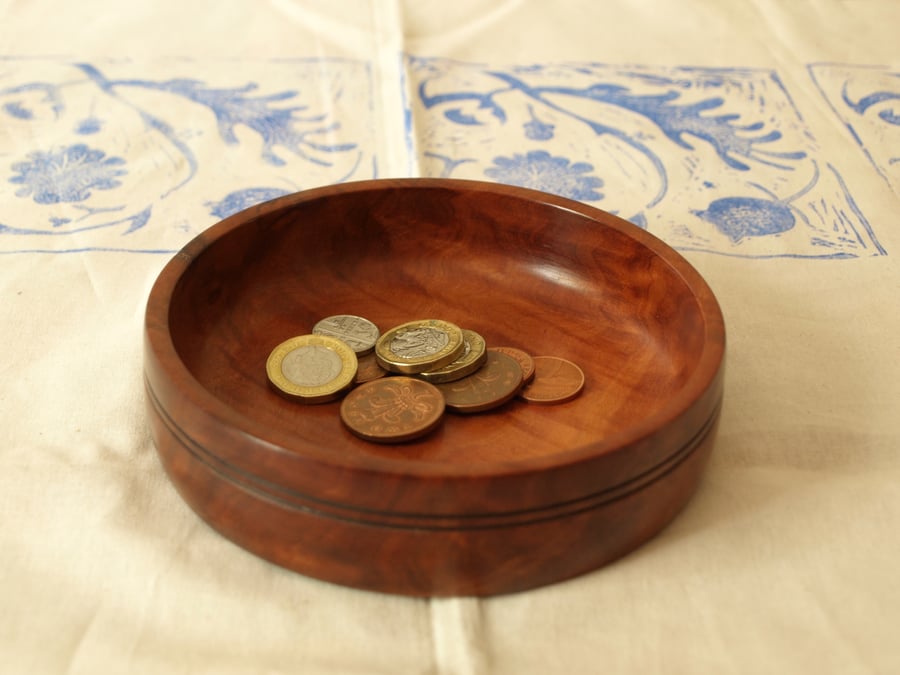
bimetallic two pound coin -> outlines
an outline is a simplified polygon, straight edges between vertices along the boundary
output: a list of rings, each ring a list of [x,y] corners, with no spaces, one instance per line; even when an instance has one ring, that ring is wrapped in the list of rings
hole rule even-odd
[[[419,373],[418,377],[434,384],[450,382],[461,379],[473,373],[483,366],[487,357],[486,344],[484,338],[476,332],[469,329],[462,329],[464,340],[464,351],[460,357],[448,365],[438,370]]]
[[[353,383],[359,362],[352,349],[340,339],[322,335],[302,335],[287,340],[274,348],[267,359],[266,370],[270,383],[284,396],[305,403],[320,403],[336,399]]]
[[[461,356],[465,347],[462,330],[454,324],[443,320],[429,319],[404,323],[385,332],[378,340],[375,347],[375,355],[380,366],[388,371],[405,374],[412,374],[437,370],[451,363]]]
[[[341,420],[352,433],[366,440],[382,443],[397,443],[416,439],[432,431],[440,424],[445,408],[444,398],[434,385],[418,379],[404,376],[394,376],[368,382],[353,389],[342,401],[340,411]]]
[[[520,397],[526,401],[538,404],[553,404],[566,402],[578,396],[584,387],[585,379],[583,371],[575,364],[565,359],[551,356],[539,356],[534,358],[535,367],[534,380],[520,391]]]
[[[362,317],[353,315],[335,315],[323,319],[316,323],[312,329],[313,334],[329,336],[339,338],[348,344],[359,357],[372,352],[380,335],[378,327],[371,321]]]
[[[512,399],[521,388],[522,380],[522,369],[514,358],[503,353],[488,350],[486,363],[477,371],[465,378],[452,382],[436,385],[444,397],[447,409],[458,413],[472,413],[486,411],[497,407]]]

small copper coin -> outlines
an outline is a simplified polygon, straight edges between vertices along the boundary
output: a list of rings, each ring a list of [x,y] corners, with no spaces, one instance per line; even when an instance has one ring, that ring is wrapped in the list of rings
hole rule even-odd
[[[374,352],[366,355],[358,357],[358,364],[357,373],[354,382],[357,385],[384,377],[388,374],[378,363]]]
[[[448,410],[461,413],[474,413],[493,409],[505,403],[515,396],[521,387],[523,377],[521,368],[516,360],[512,357],[496,351],[488,351],[486,363],[475,373],[457,381],[436,385],[444,397]]]
[[[533,359],[531,355],[520,349],[512,347],[501,346],[499,347],[492,347],[488,349],[490,350],[501,352],[514,358],[519,364],[523,372],[523,385],[530,383],[534,376],[535,367]]]
[[[364,383],[353,390],[343,399],[340,409],[341,420],[353,434],[367,440],[380,443],[398,443],[418,438],[432,431],[440,424],[445,408],[444,398],[434,385],[418,379],[404,376],[393,376]]]
[[[520,397],[531,403],[542,404],[553,404],[566,402],[576,397],[582,391],[585,381],[584,372],[575,364],[565,359],[551,356],[534,356],[535,372],[533,381],[520,392]]]

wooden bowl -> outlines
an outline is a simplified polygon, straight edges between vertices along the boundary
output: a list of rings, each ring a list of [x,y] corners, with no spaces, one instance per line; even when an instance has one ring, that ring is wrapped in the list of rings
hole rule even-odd
[[[487,595],[524,590],[579,575],[617,558],[653,536],[676,515],[694,492],[713,444],[723,391],[724,326],[719,306],[705,281],[678,253],[645,231],[607,213],[570,200],[530,190],[480,182],[432,179],[358,181],[281,197],[225,219],[194,239],[165,266],[150,294],[146,312],[145,371],[149,417],[161,461],[181,495],[202,518],[231,540],[268,560],[313,577],[360,588],[412,595]],[[272,347],[289,337],[307,333],[319,318],[340,313],[363,315],[385,329],[418,318],[442,318],[481,333],[489,344],[516,346],[534,355],[558,355],[581,365],[587,380],[581,396],[565,404],[544,407],[515,399],[497,411],[446,417],[438,430],[417,441],[394,445],[371,444],[352,435],[339,420],[339,403],[300,405],[278,396],[268,385],[265,364]]]

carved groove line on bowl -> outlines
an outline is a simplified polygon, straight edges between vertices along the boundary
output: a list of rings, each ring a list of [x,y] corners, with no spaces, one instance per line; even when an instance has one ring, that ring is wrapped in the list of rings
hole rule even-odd
[[[711,414],[693,437],[680,448],[658,464],[622,483],[589,495],[568,501],[530,509],[493,514],[468,514],[436,515],[378,511],[361,508],[351,508],[288,489],[239,469],[221,460],[182,429],[160,403],[149,381],[145,378],[145,387],[150,401],[159,418],[175,439],[194,459],[225,480],[262,499],[275,502],[286,508],[363,525],[401,529],[468,530],[497,528],[524,525],[568,517],[603,506],[632,494],[663,478],[674,470],[700,447],[713,429],[721,409],[722,401],[720,396]]]

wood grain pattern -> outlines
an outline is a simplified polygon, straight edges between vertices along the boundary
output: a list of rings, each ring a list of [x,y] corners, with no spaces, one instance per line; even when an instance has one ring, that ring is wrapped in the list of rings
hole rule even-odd
[[[151,293],[146,312],[145,367],[148,407],[161,460],[186,501],[209,523],[237,543],[274,562],[315,577],[368,589],[417,595],[492,594],[534,587],[588,571],[634,548],[664,526],[693,493],[712,445],[722,396],[725,333],[721,313],[710,288],[681,256],[642,230],[601,211],[564,199],[514,187],[437,178],[355,182],[286,196],[224,220],[190,243],[162,272]],[[337,403],[300,407],[275,395],[266,384],[265,359],[276,343],[309,331],[320,318],[338,313],[362,315],[384,328],[419,318],[442,318],[481,333],[489,345],[508,345],[570,359],[584,370],[587,383],[579,398],[559,406],[533,406],[515,399],[496,412],[447,419],[433,434],[409,444],[384,446],[360,440],[341,425]]]

